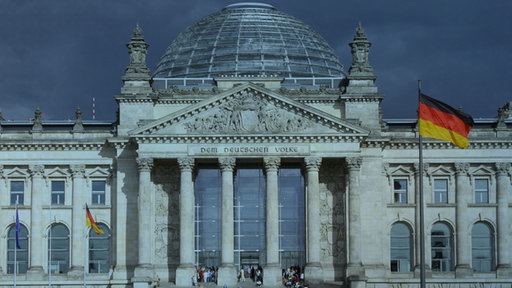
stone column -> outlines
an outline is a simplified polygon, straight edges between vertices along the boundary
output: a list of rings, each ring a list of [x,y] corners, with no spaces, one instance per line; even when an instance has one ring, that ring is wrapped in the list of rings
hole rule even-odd
[[[422,182],[424,187],[426,187],[426,183],[428,183],[426,177],[429,166],[429,163],[423,163],[423,173],[424,174],[420,175],[420,168],[419,163],[414,163],[415,177],[415,204],[416,202],[415,211],[415,228],[416,232],[415,243],[415,261],[416,261],[414,269],[415,277],[420,277],[421,271],[421,251],[420,247],[421,243],[420,235],[422,228],[420,224],[421,220],[420,209],[420,197],[423,197],[423,210],[424,216],[426,211],[426,204],[427,200],[425,196],[428,192],[424,189],[420,189],[420,178],[423,177]],[[432,246],[427,241],[429,233],[426,229],[424,220],[423,231],[423,244],[425,248],[424,261],[426,278],[431,276],[431,272],[429,263],[431,263],[431,255],[429,247]],[[421,190],[423,190],[423,195],[420,194]]]
[[[347,275],[350,279],[351,283],[358,280],[360,278],[364,277],[364,270],[362,266],[362,259],[361,255],[362,249],[361,240],[361,228],[362,224],[361,222],[360,199],[359,174],[362,162],[361,157],[350,157],[345,159],[346,161],[346,168],[348,171],[349,176],[348,183],[348,209],[349,213],[348,226],[349,231],[348,244],[348,258],[349,258],[347,270]]]
[[[176,286],[191,286],[191,277],[195,274],[194,261],[195,236],[194,227],[194,206],[195,204],[194,189],[192,174],[194,163],[194,158],[185,157],[177,159],[181,171],[180,180],[180,263],[176,271]]]
[[[234,263],[234,214],[233,197],[234,193],[233,180],[233,171],[236,164],[236,159],[232,157],[219,158],[219,165],[221,169],[222,186],[221,199],[221,261],[221,265],[218,272],[218,286],[225,285],[231,286],[236,284],[237,280],[237,272]]]
[[[153,210],[151,204],[151,170],[153,166],[153,158],[137,158],[137,164],[139,175],[138,211],[138,263],[135,269],[133,282],[147,283],[153,277],[152,266],[152,256],[153,250],[152,239],[153,231],[151,231],[151,214]],[[136,285],[140,287],[146,287],[144,286]]]
[[[307,188],[306,190],[307,194],[306,198],[307,202],[307,211],[306,215],[307,219],[307,255],[305,271],[305,276],[310,282],[317,283],[323,281],[323,272],[320,259],[320,236],[321,232],[320,211],[319,182],[319,171],[322,159],[318,157],[305,157],[305,162],[307,174]]]
[[[472,275],[470,251],[471,247],[469,226],[468,211],[468,205],[471,201],[473,195],[468,174],[470,165],[467,163],[455,163],[456,179],[456,244],[457,264],[455,272],[457,278],[461,278],[468,277]]]
[[[84,206],[87,200],[85,199],[90,199],[91,195],[85,184],[85,165],[71,165],[70,170],[72,177],[72,242],[71,267],[70,274],[74,274],[78,276],[83,276],[84,262],[86,255],[84,255],[85,245],[87,244],[84,237],[87,232],[85,221],[85,211]],[[89,194],[89,198],[85,197]]]
[[[509,192],[508,190],[511,184],[509,173],[511,167],[511,163],[496,163],[496,175],[497,197],[497,234],[497,253],[498,257],[497,276],[500,278],[510,277],[512,273],[512,269],[510,261],[510,246],[511,242],[509,239],[510,232],[509,207]]]
[[[44,274],[43,265],[43,260],[47,251],[47,244],[49,239],[43,239],[44,226],[48,219],[43,219],[43,212],[44,194],[47,192],[44,187],[46,187],[43,177],[44,173],[44,165],[34,165],[29,167],[29,172],[32,178],[31,197],[31,213],[30,242],[31,251],[30,256],[30,267],[28,273],[31,274]],[[50,204],[51,202],[46,204]]]
[[[276,157],[265,157],[264,160],[266,175],[266,265],[264,268],[264,281],[265,285],[274,286],[278,286],[281,279],[281,269],[279,261],[279,208],[278,185],[278,170],[280,163],[280,158]]]

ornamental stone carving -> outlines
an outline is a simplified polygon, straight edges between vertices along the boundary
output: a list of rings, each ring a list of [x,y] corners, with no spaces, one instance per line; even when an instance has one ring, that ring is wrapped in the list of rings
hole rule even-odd
[[[203,117],[198,117],[189,122],[185,123],[185,127],[188,132],[197,132],[236,133],[270,133],[299,132],[311,127],[314,122],[301,116],[290,113],[285,113],[269,100],[259,96],[250,90],[244,90],[236,95],[233,99],[221,105],[213,112]]]
[[[427,176],[429,167],[429,164],[427,163],[423,163],[423,167],[422,172],[423,176]],[[416,174],[420,173],[420,167],[419,163],[414,163],[413,166],[414,166],[414,170]]]
[[[308,171],[318,171],[320,168],[322,162],[322,158],[318,157],[305,157],[304,159],[307,172]]]
[[[69,171],[70,171],[73,178],[78,177],[84,177],[85,173],[85,165],[79,164],[75,165],[70,165],[70,167]]]
[[[278,169],[280,165],[281,161],[282,160],[278,157],[264,157],[264,163],[266,171],[274,171]]]
[[[233,157],[222,157],[217,161],[219,161],[219,165],[222,171],[232,171],[234,168],[236,164],[236,159]]]
[[[194,166],[194,158],[188,157],[183,157],[177,159],[180,170],[185,171],[192,171],[192,170]]]
[[[508,175],[510,173],[511,163],[501,162],[499,162],[495,164],[495,168],[497,173],[497,175],[504,176]]]
[[[150,172],[153,166],[153,159],[151,158],[139,158],[135,161],[137,161],[137,165],[139,172]]]
[[[469,163],[455,163],[455,169],[456,175],[462,176],[467,175],[468,175],[469,171],[470,165]]]
[[[40,177],[44,176],[44,165],[31,165],[28,170],[32,177]]]
[[[348,157],[344,160],[346,160],[346,167],[349,171],[352,170],[358,170],[361,168],[362,162],[362,158],[360,157]]]

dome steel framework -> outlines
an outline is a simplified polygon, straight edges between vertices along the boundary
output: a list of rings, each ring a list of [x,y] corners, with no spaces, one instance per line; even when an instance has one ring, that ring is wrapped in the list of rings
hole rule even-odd
[[[316,32],[312,28],[296,18],[276,10],[273,6],[259,3],[240,3],[227,6],[223,9],[202,19],[188,28],[177,37],[167,49],[156,68],[153,78],[212,78],[220,76],[260,76],[264,75],[282,77],[344,77],[343,68],[330,45]]]

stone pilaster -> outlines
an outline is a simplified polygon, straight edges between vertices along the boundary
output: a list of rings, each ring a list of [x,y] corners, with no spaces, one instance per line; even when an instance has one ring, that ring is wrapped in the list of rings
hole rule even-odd
[[[45,254],[47,250],[45,239],[43,239],[43,215],[42,213],[44,200],[43,202],[45,192],[44,187],[46,187],[43,177],[44,173],[44,165],[34,165],[29,167],[29,172],[31,175],[32,184],[31,191],[31,216],[30,239],[30,245],[31,249],[30,258],[30,267],[28,271],[29,274],[44,274],[43,265],[43,259],[45,259]]]
[[[153,277],[152,268],[152,256],[153,250],[152,239],[153,231],[151,231],[151,213],[153,210],[151,204],[151,170],[153,166],[153,159],[149,158],[138,158],[137,163],[139,175],[138,211],[138,263],[135,269],[133,281],[146,283]]]
[[[221,229],[222,233],[221,244],[221,265],[218,272],[218,285],[226,285],[231,286],[236,284],[237,278],[236,279],[237,273],[234,264],[234,217],[233,196],[234,192],[233,181],[233,171],[236,164],[236,159],[232,157],[219,158],[219,165],[221,169],[222,189],[221,203],[222,207],[221,216]]]
[[[184,157],[186,158],[179,158],[178,163],[181,172],[180,185],[180,264],[176,271],[176,286],[191,286],[191,277],[195,274],[194,261],[194,247],[195,243],[194,234],[194,206],[195,204],[194,189],[192,173],[194,166],[194,158]]]
[[[307,258],[305,270],[305,276],[309,281],[317,283],[323,281],[323,271],[320,259],[320,237],[321,233],[320,229],[321,225],[320,218],[320,208],[319,185],[319,171],[322,159],[319,157],[305,157],[305,163],[307,175],[307,215],[306,213],[307,221]]]
[[[421,170],[419,163],[414,163],[415,179],[415,199],[414,203],[416,203],[415,208],[415,230],[417,231],[415,239],[415,261],[416,261],[414,269],[415,274],[416,278],[421,276],[421,252],[422,252],[420,248],[422,244],[420,234],[422,230],[423,234],[423,244],[425,248],[425,251],[431,251],[426,248],[431,246],[427,244],[427,239],[426,235],[428,234],[426,230],[425,225],[421,226],[421,209],[423,209],[423,214],[425,214],[426,208],[426,203],[425,196],[426,192],[424,188],[422,194],[421,191],[420,186],[423,185],[425,188],[425,183],[428,183],[426,178],[429,165],[428,163],[423,163],[422,175],[420,175]],[[430,253],[424,252],[424,258],[425,272],[431,275],[430,265],[429,265],[431,257]],[[423,202],[423,207],[420,206],[420,202]],[[422,201],[420,201],[420,197],[424,197]]]
[[[470,165],[467,163],[455,163],[456,177],[456,242],[457,264],[455,270],[456,277],[459,278],[470,277],[472,274],[470,253],[468,253],[468,249],[471,247],[469,225],[468,220],[468,205],[471,201],[472,191],[468,174]]]
[[[497,274],[499,278],[504,278],[509,277],[512,273],[512,269],[510,261],[510,246],[511,242],[509,239],[510,232],[509,207],[509,193],[508,189],[511,185],[509,173],[510,173],[511,163],[496,163],[496,175],[497,197],[497,236],[498,234],[497,245],[498,251]]]
[[[347,270],[347,276],[351,278],[354,282],[357,278],[364,277],[364,270],[362,266],[362,258],[361,254],[362,250],[361,240],[361,213],[360,209],[361,205],[360,200],[360,194],[359,177],[362,161],[361,157],[351,157],[346,159],[346,168],[349,174],[348,189],[349,190],[348,205],[349,216],[348,223],[349,234],[348,243],[348,258],[349,258]]]
[[[279,262],[279,208],[278,185],[278,171],[280,164],[280,158],[276,157],[265,157],[264,160],[266,176],[266,265],[264,268],[264,277],[263,284],[271,286],[276,286],[280,283],[281,277],[281,268]]]
[[[84,233],[87,233],[84,218],[85,213],[84,206],[87,201],[91,196],[90,189],[86,189],[85,180],[85,165],[71,165],[70,170],[72,177],[72,245],[73,257],[71,257],[71,266],[70,273],[82,276],[83,274],[85,256],[84,253],[85,237]],[[86,195],[90,196],[88,199]]]

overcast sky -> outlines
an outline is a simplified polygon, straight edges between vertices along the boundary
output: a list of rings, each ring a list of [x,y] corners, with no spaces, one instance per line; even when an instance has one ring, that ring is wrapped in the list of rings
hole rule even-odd
[[[384,118],[415,118],[417,103],[417,83],[421,78],[423,92],[457,108],[461,107],[476,119],[496,117],[498,108],[512,99],[512,0],[431,0],[427,1],[413,0],[268,0],[263,2],[300,19],[318,31],[335,50],[346,72],[350,66],[351,58],[348,44],[352,41],[357,26],[360,21],[371,44],[370,63],[374,68],[380,93],[384,96],[383,105]],[[230,4],[244,1],[204,0],[178,0],[146,1],[124,0],[109,1],[101,0],[36,0],[32,1],[0,0],[0,110],[5,118],[11,120],[25,120],[33,116],[36,106],[41,108],[44,120],[75,119],[75,109],[80,106],[85,119],[92,119],[92,98],[96,97],[96,120],[114,120],[116,108],[114,96],[119,93],[122,83],[121,78],[128,63],[126,43],[130,40],[134,26],[139,23],[149,46],[148,67],[153,71],[166,48],[180,32],[203,17],[215,12]]]

